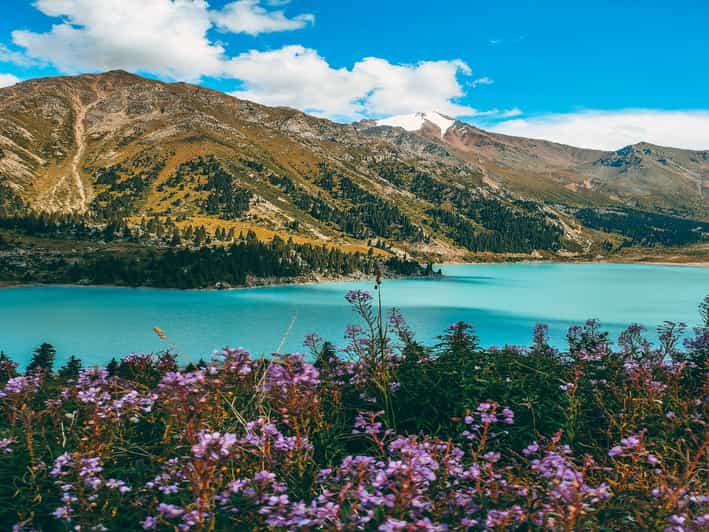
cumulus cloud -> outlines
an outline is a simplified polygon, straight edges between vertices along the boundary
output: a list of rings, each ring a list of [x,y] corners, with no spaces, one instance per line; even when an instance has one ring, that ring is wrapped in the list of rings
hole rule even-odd
[[[514,119],[500,123],[488,129],[501,133],[548,140],[581,147],[605,150],[616,150],[627,145],[643,142],[666,146],[697,150],[709,149],[709,110],[688,111],[640,110],[631,109],[615,111],[588,111],[564,114],[550,114],[524,119]]]
[[[367,92],[364,85],[358,86],[347,69],[334,69],[314,50],[297,45],[293,45],[270,51],[259,51],[253,50],[242,54],[229,61],[225,69],[232,77],[241,80],[243,88],[233,93],[234,96],[268,105],[293,107],[315,113],[332,116],[344,116],[352,114],[361,107],[355,101]]]
[[[65,19],[44,33],[16,29],[12,34],[13,43],[25,49],[28,56],[50,62],[63,72],[72,73],[107,70],[120,68],[134,71],[149,72],[166,78],[196,81],[203,75],[219,75],[224,49],[207,38],[207,32],[212,25],[208,11],[208,3],[203,0],[106,0],[99,2],[92,0],[38,0],[34,5],[44,14]]]
[[[260,5],[259,0],[239,0],[228,4],[220,11],[212,12],[212,19],[219,29],[237,33],[244,33],[254,36],[262,33],[295,30],[303,28],[309,24],[314,24],[316,18],[311,14],[301,14],[289,19],[282,10],[274,10],[270,11]]]
[[[0,88],[10,86],[20,82],[21,79],[11,74],[0,74]]]
[[[469,75],[470,69],[463,61],[424,61],[414,65],[395,65],[384,59],[371,57],[360,60],[350,68],[334,68],[314,50],[295,45],[272,51],[250,51],[230,60],[225,69],[231,76],[242,81],[243,87],[233,95],[271,105],[291,106],[324,116],[355,119],[367,116],[381,116],[433,109],[454,116],[476,114],[476,109],[455,103],[454,99],[463,95],[463,89],[457,75]]]
[[[429,110],[435,110],[451,116],[473,116],[478,111],[455,101],[466,94],[459,78],[471,75],[470,67],[461,60],[424,61],[406,65],[394,64],[383,58],[367,57],[344,67],[333,67],[315,50],[295,45],[269,51],[253,50],[230,56],[221,44],[210,39],[209,30],[252,34],[301,28],[313,22],[314,16],[306,13],[289,18],[279,7],[289,2],[285,1],[236,0],[220,10],[211,9],[205,0],[37,0],[33,5],[46,15],[61,19],[46,32],[16,30],[12,34],[14,44],[24,49],[25,57],[54,65],[59,71],[73,74],[118,69],[154,74],[164,79],[196,82],[205,76],[237,80],[240,86],[236,96],[269,105],[290,106],[331,118],[347,120]]]
[[[458,79],[459,74],[470,75],[471,71],[469,66],[461,60],[441,61],[423,61],[413,65],[394,65],[383,59],[375,58],[366,58],[353,66],[352,74],[355,78],[360,79],[368,86],[368,92],[362,97],[370,114],[397,114],[425,110],[435,110],[447,115],[456,116],[474,115],[477,111],[471,107],[454,103],[453,100],[464,95],[463,89]]]

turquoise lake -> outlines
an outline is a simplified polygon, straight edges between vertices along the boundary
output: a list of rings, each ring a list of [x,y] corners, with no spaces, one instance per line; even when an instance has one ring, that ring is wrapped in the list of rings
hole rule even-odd
[[[113,356],[173,348],[186,360],[210,357],[213,350],[224,346],[243,347],[258,355],[274,352],[292,323],[283,351],[301,351],[303,337],[312,331],[342,346],[343,330],[356,319],[343,297],[349,288],[372,289],[372,281],[359,281],[221,291],[188,291],[120,288],[44,286],[0,289],[0,348],[23,365],[35,347],[46,340],[57,348],[59,363],[73,353],[88,363],[104,363]],[[698,304],[709,291],[709,268],[611,264],[497,264],[493,265],[446,265],[443,278],[384,280],[383,297],[385,307],[399,307],[421,341],[431,341],[450,324],[461,319],[473,324],[484,345],[529,345],[535,323],[548,323],[553,343],[562,347],[567,327],[598,317],[612,338],[633,321],[645,325],[653,338],[655,327],[666,319],[698,325]],[[160,340],[152,330],[157,325],[169,336],[167,341]]]

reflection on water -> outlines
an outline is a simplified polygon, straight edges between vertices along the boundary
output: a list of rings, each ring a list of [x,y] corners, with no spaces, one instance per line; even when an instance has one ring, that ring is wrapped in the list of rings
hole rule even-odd
[[[354,318],[343,297],[348,288],[371,288],[371,281],[276,287],[218,292],[74,287],[32,287],[0,290],[0,348],[20,362],[28,360],[32,349],[45,340],[57,346],[60,360],[74,353],[89,362],[104,362],[116,355],[175,347],[186,359],[210,356],[212,350],[228,345],[241,346],[261,355],[276,349],[295,315],[295,322],[286,341],[284,350],[301,350],[304,335],[313,332],[342,345],[342,331]],[[626,265],[505,264],[501,265],[445,265],[445,278],[386,280],[383,289],[384,304],[400,308],[421,341],[430,342],[454,321],[464,320],[473,324],[484,345],[529,345],[535,323],[549,323],[553,344],[562,347],[567,327],[598,317],[614,338],[627,325],[636,321],[652,329],[666,319],[696,324],[698,320],[697,305],[709,289],[709,270],[700,268]],[[151,330],[157,324],[168,334],[169,342],[161,341]]]

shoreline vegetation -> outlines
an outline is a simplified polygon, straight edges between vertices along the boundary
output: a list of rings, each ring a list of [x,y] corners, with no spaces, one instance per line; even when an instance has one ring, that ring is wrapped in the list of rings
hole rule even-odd
[[[43,253],[35,249],[23,250],[7,246],[5,251],[0,251],[0,278],[9,284],[66,284],[89,285],[144,286],[160,288],[225,288],[273,283],[277,281],[306,281],[331,278],[340,279],[382,275],[386,277],[407,276],[437,276],[431,263],[424,265],[410,258],[393,255],[381,257],[371,251],[350,253],[322,245],[301,244],[276,237],[267,242],[260,241],[252,231],[248,234],[224,246],[178,247],[156,247],[123,243],[110,249],[57,249]]]
[[[360,274],[337,276],[327,276],[317,275],[294,278],[253,278],[243,285],[225,286],[216,286],[197,288],[159,287],[147,285],[97,284],[71,283],[15,282],[0,280],[0,289],[7,288],[23,288],[48,286],[71,287],[106,288],[141,288],[162,290],[210,291],[237,290],[283,286],[291,286],[354,281],[371,281],[376,279],[378,275],[374,274]],[[466,261],[456,262],[445,262],[433,266],[439,270],[430,274],[398,275],[386,274],[385,279],[397,279],[435,277],[444,276],[440,268],[447,265],[532,264],[619,264],[702,268],[709,268],[709,262],[674,262],[643,260],[636,261],[610,260],[568,260],[564,261],[554,260],[526,259],[524,260],[487,261],[470,262]]]
[[[0,288],[47,287],[55,286],[64,287],[109,288],[127,288],[161,290],[206,291],[222,291],[239,290],[285,286],[292,286],[353,281],[373,281],[377,279],[378,274],[369,274],[367,275],[358,275],[331,277],[276,278],[270,279],[256,278],[243,285],[196,288],[182,288],[160,287],[145,285],[132,286],[104,284],[56,283],[26,283],[16,284],[0,282]],[[388,279],[411,279],[431,277],[439,277],[443,274],[433,273],[429,275],[382,275],[381,278]]]
[[[658,330],[658,344],[647,342],[642,326],[632,325],[618,337],[616,348],[594,319],[568,330],[566,350],[551,348],[545,324],[535,327],[529,347],[482,348],[471,324],[456,322],[443,331],[434,345],[423,345],[397,309],[384,316],[378,279],[375,294],[353,289],[345,295],[357,322],[346,329],[344,346],[338,348],[312,333],[303,340],[308,355],[286,354],[256,359],[244,350],[226,348],[209,359],[179,367],[174,353],[130,354],[105,366],[85,368],[75,356],[55,370],[55,349],[46,342],[38,347],[24,373],[5,353],[0,353],[0,479],[0,523],[17,532],[62,529],[99,530],[377,530],[385,532],[416,530],[658,530],[688,532],[703,530],[709,525],[709,403],[704,400],[709,359],[709,296],[700,304],[701,324],[684,340],[686,325],[666,321]]]
[[[169,217],[155,216],[139,220],[98,218],[94,215],[65,215],[28,212],[18,197],[13,204],[10,198],[0,199],[0,286],[35,284],[53,284],[148,287],[186,289],[225,288],[373,278],[379,269],[385,277],[413,277],[434,275],[432,263],[452,261],[459,263],[556,262],[568,263],[615,262],[669,264],[683,264],[705,267],[709,264],[709,245],[701,239],[696,242],[683,233],[674,239],[636,235],[636,245],[591,247],[573,252],[553,247],[536,249],[532,245],[533,240],[520,240],[514,251],[494,252],[495,247],[470,247],[466,253],[429,253],[433,248],[407,248],[405,243],[378,238],[358,242],[341,240],[313,243],[293,235],[272,233],[267,239],[260,229],[237,230],[174,221]],[[11,189],[0,187],[3,194]],[[671,246],[675,241],[686,245]]]

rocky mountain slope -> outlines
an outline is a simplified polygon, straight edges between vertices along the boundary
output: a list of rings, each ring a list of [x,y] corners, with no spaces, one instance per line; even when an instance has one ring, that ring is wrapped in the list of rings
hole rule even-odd
[[[587,255],[629,244],[682,244],[702,242],[709,232],[707,202],[709,191],[709,154],[640,144],[611,153],[567,147],[549,142],[496,135],[434,113],[394,120],[341,125],[286,108],[271,108],[184,83],[168,84],[118,71],[104,74],[31,80],[0,91],[0,196],[0,214],[11,206],[24,212],[75,213],[100,224],[121,219],[136,226],[147,218],[204,226],[211,231],[254,231],[260,237],[280,236],[355,250],[379,249],[434,258],[458,259],[477,253]],[[633,235],[618,226],[638,212],[652,217],[653,232]]]
[[[503,135],[485,131],[434,112],[392,117],[382,120],[360,122],[357,126],[367,134],[385,138],[400,145],[409,144],[403,138],[413,133],[444,146],[461,159],[479,165],[481,171],[499,185],[524,194],[530,194],[544,200],[548,199],[550,188],[571,191],[591,200],[605,199],[610,202],[641,208],[658,209],[673,209],[706,217],[709,206],[709,151],[695,151],[657,146],[646,143],[640,143],[611,152],[577,148],[546,141]]]

